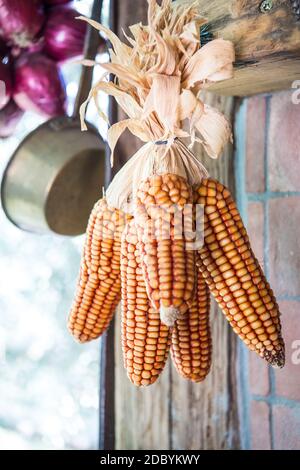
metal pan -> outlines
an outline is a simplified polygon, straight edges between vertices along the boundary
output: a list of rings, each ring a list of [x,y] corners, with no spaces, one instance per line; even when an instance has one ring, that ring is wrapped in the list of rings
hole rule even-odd
[[[63,116],[51,119],[40,126],[26,137],[14,153],[5,170],[1,186],[1,194],[2,206],[9,220],[21,229],[38,233],[46,233],[50,231],[64,235],[78,235],[84,232],[92,206],[101,195],[105,174],[105,145],[96,129],[90,124],[86,132],[81,131],[78,115],[80,104],[85,100],[90,88],[92,79],[92,68],[82,67],[81,77],[73,117]],[[99,44],[99,37],[97,32],[89,27],[85,47],[85,58],[95,59]],[[99,21],[102,5],[102,0],[95,0],[93,5],[92,18]]]

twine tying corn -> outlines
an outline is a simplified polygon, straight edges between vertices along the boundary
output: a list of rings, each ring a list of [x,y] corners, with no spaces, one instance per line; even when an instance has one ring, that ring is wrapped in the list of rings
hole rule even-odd
[[[160,7],[154,0],[149,0],[148,25],[137,24],[131,27],[132,36],[125,45],[112,31],[95,22],[86,20],[106,35],[112,44],[111,62],[102,66],[108,74],[112,73],[117,78],[112,82],[102,79],[91,90],[89,100],[102,91],[115,98],[129,118],[110,126],[108,133],[108,141],[113,155],[118,138],[127,129],[146,143],[117,174],[107,190],[105,199],[98,202],[91,213],[81,265],[79,284],[69,320],[69,330],[81,343],[101,336],[108,325],[122,295],[122,346],[125,366],[129,378],[137,386],[151,385],[157,379],[166,362],[171,342],[171,355],[177,371],[182,377],[197,382],[203,381],[210,369],[212,350],[209,323],[209,291],[213,294],[233,329],[250,349],[256,352],[270,364],[279,367],[284,366],[284,344],[281,335],[280,315],[274,295],[252,251],[244,225],[229,191],[221,183],[209,178],[206,169],[180,139],[188,137],[191,143],[199,140],[210,157],[217,158],[231,137],[231,126],[221,113],[202,102],[198,94],[206,84],[233,77],[234,50],[231,42],[220,39],[212,40],[202,47],[199,38],[199,30],[205,23],[195,2],[163,0]],[[197,209],[199,204],[204,207],[204,244],[195,248],[193,231],[199,220]],[[82,128],[86,129],[83,117],[88,100],[81,108]],[[102,118],[107,119],[97,106]],[[190,204],[192,211],[185,212]],[[177,225],[178,212],[181,223]]]

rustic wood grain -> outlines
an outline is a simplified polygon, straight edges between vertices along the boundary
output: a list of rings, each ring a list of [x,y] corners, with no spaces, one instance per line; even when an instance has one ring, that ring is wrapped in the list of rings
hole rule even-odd
[[[214,0],[210,1],[200,0],[201,11],[209,22],[209,30],[214,38],[221,37],[233,41],[236,53],[235,75],[234,79],[212,85],[209,89],[215,92],[228,95],[244,96],[290,88],[293,81],[300,76],[300,24],[291,0],[273,0],[271,10],[267,12],[262,12],[260,6],[262,2],[258,0]]]
[[[300,58],[279,60],[276,58],[271,58],[268,60],[264,60],[257,64],[251,64],[245,67],[236,68],[233,79],[219,83],[209,87],[209,90],[222,95],[231,96],[233,95],[242,97],[248,95],[248,96],[263,93],[268,93],[291,88],[294,81],[300,78]]]
[[[121,346],[121,340],[120,311],[118,311],[118,317],[116,332],[116,408],[116,428],[115,432],[116,438],[116,449],[152,449],[157,450],[169,448],[169,441],[171,431],[169,427],[170,386],[169,375],[169,365],[167,365],[158,381],[150,387],[144,388],[137,388],[128,380],[123,364],[123,360]]]
[[[142,0],[133,2],[129,0],[123,0],[118,3],[118,17],[119,19],[118,36],[124,39],[123,30],[126,34],[130,34],[128,27],[133,24],[140,22],[147,24],[147,1]],[[125,163],[131,155],[132,156],[140,146],[141,143],[139,139],[131,134],[127,129],[118,141],[117,148],[118,162],[120,166]],[[119,109],[119,121],[127,118],[122,109]]]
[[[116,360],[115,374],[116,386],[115,413],[116,429],[115,427],[116,449],[168,449],[170,440],[169,417],[170,395],[169,366],[167,365],[158,381],[149,388],[138,389],[131,384],[124,371],[121,343],[120,309],[118,309],[116,324],[115,352]],[[123,0],[118,3],[118,13],[119,23],[118,34],[122,37],[122,29],[128,32],[127,27],[133,23],[141,21],[145,23],[147,18],[147,1],[133,2],[129,0]],[[142,145],[141,141],[126,131],[121,137],[118,144],[116,153],[119,165],[125,163]],[[119,109],[118,120],[124,119],[125,115]]]

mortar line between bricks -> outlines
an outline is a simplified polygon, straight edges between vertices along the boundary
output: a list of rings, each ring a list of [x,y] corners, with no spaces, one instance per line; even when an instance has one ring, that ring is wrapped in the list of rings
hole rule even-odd
[[[248,203],[245,180],[246,178],[246,164],[245,160],[246,150],[247,109],[247,98],[240,103],[240,106],[236,113],[235,124],[235,167],[236,195],[237,205],[247,225],[247,213]],[[238,379],[239,393],[239,408],[242,433],[241,432],[242,449],[251,449],[250,414],[250,396],[249,373],[249,361],[248,350],[240,340],[238,343],[238,365],[239,375]]]
[[[270,405],[278,405],[285,406],[291,409],[299,409],[300,402],[297,400],[292,399],[281,396],[276,396],[272,397],[269,395],[264,396],[262,395],[252,394],[252,399],[255,401],[260,402],[264,402]]]
[[[282,296],[277,296],[277,300],[280,301],[293,301],[300,302],[300,295],[298,296],[299,295],[294,296],[290,295],[280,295]]]
[[[269,195],[270,191],[269,166],[269,160],[268,143],[270,123],[271,100],[271,96],[265,97],[266,103],[266,113],[265,130],[264,153],[264,161],[265,183],[265,192],[264,196],[265,198],[263,202],[264,206],[264,263],[266,278],[269,279],[269,259],[268,257],[270,244],[269,235],[269,205],[268,203],[270,198]],[[270,433],[271,449],[274,450],[274,427],[273,404],[275,396],[275,380],[274,371],[270,366],[268,371],[270,392],[269,393],[270,402],[269,407],[269,419]]]
[[[298,191],[288,191],[278,192],[270,191],[266,191],[263,193],[248,193],[248,200],[251,202],[265,202],[269,200],[270,199],[275,199],[291,197],[300,197],[300,192]]]

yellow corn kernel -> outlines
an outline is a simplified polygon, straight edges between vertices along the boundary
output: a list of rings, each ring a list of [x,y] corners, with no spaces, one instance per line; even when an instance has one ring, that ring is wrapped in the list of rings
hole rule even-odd
[[[197,290],[195,298],[192,305],[184,315],[176,321],[172,331],[171,355],[176,369],[180,375],[195,382],[200,382],[204,380],[209,372],[211,364],[212,345],[209,321],[210,299],[210,295],[208,287],[200,272],[197,274]]]
[[[193,300],[195,284],[195,252],[188,249],[188,242],[192,240],[192,234],[189,236],[189,227],[192,232],[193,223],[192,210],[193,196],[192,191],[185,179],[173,174],[165,174],[151,177],[141,183],[138,190],[135,205],[135,220],[136,224],[143,271],[148,295],[152,303],[153,308],[160,311],[162,322],[171,327],[179,314],[186,312]],[[191,215],[187,211],[187,204],[191,205]]]
[[[98,338],[108,326],[113,316],[116,307],[120,300],[121,294],[120,263],[121,235],[126,223],[131,218],[118,210],[109,208],[105,199],[101,199],[94,206],[87,226],[86,237],[81,263],[80,271],[76,294],[68,320],[68,328],[72,335],[80,342],[86,342]]]
[[[135,224],[133,219],[127,226],[123,233],[121,253],[122,309],[122,345],[125,369],[131,382],[138,386],[145,386],[154,383],[164,368],[169,353],[171,332],[168,327],[161,322],[158,310],[154,309],[150,301],[147,296],[146,288],[143,276],[138,275],[140,268],[140,258],[139,251],[137,246],[138,242]],[[128,272],[128,267],[134,265],[133,282],[129,283]]]
[[[236,206],[227,188],[213,179],[205,179],[197,190],[194,199],[196,203],[201,201],[204,205],[205,219],[204,247],[199,251],[199,259],[197,263],[212,292],[234,330],[248,346],[275,367],[283,367],[285,360],[284,343],[281,334],[280,314],[276,300],[259,264],[252,251],[246,230]],[[215,191],[217,203],[209,198],[209,191],[212,187]],[[224,232],[222,240],[217,236]],[[227,288],[223,289],[223,284],[226,284]],[[212,249],[211,241],[215,242]]]

